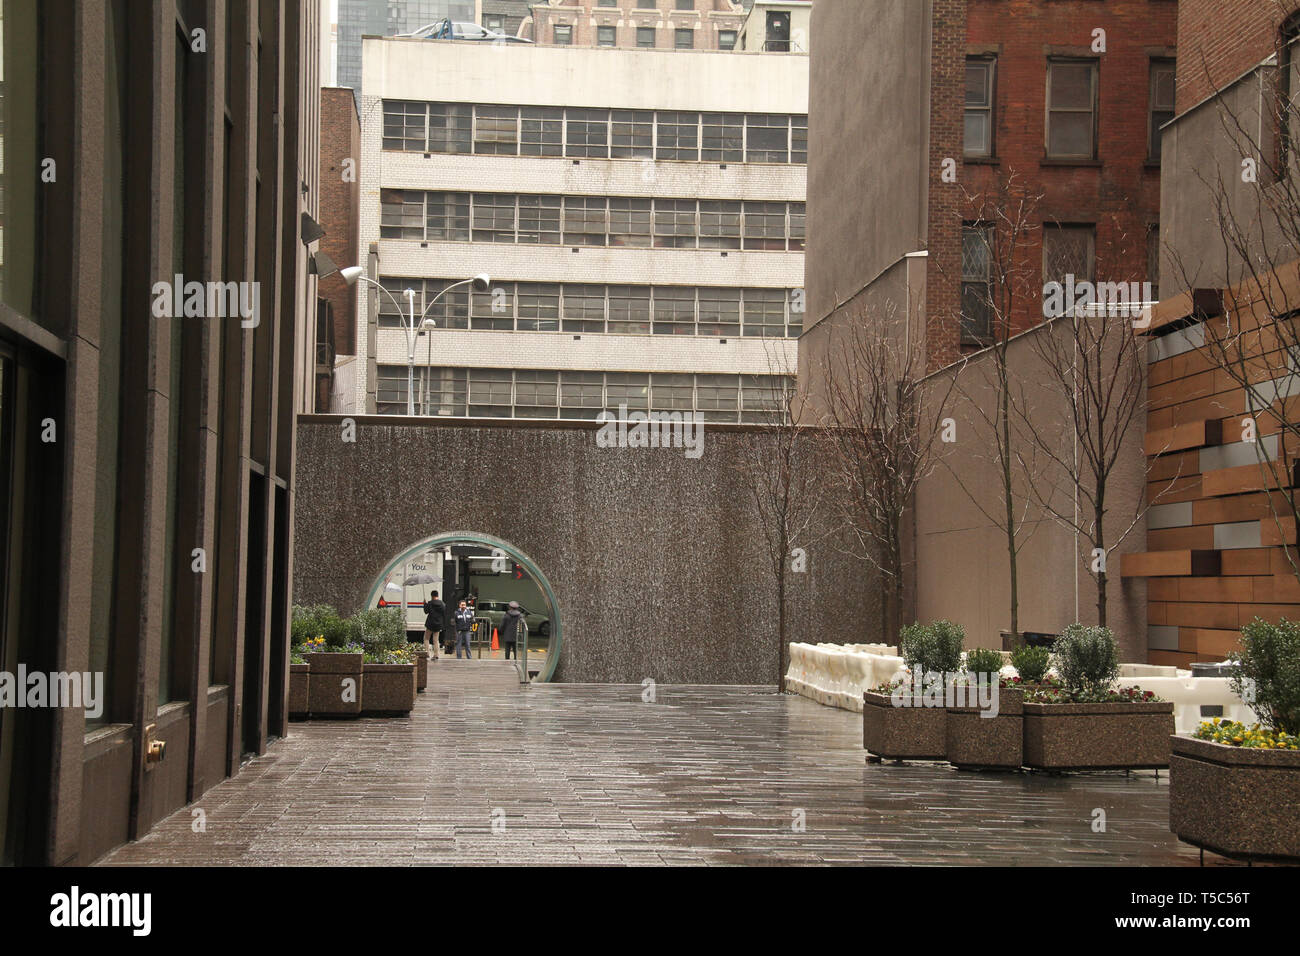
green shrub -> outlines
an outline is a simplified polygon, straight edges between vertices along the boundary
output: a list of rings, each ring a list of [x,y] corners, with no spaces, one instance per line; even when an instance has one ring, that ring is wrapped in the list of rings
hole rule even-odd
[[[1282,619],[1274,626],[1258,618],[1242,628],[1242,650],[1231,657],[1238,669],[1231,679],[1232,690],[1252,707],[1269,730],[1300,734],[1300,623]]]
[[[960,625],[941,620],[928,625],[915,624],[904,627],[900,634],[900,650],[907,664],[914,672],[918,671],[922,674],[945,672],[955,672],[960,669],[961,653],[964,642],[964,631]]]
[[[318,636],[325,637],[328,643],[329,635],[337,630],[340,621],[338,613],[332,606],[326,605],[303,606],[295,605],[292,610],[291,629],[291,637],[293,645],[298,645]]]
[[[1036,647],[1023,644],[1011,651],[1011,662],[1024,682],[1031,683],[1041,683],[1049,666],[1050,660],[1050,651],[1045,647]]]
[[[397,608],[371,608],[354,614],[349,620],[353,633],[353,638],[364,646],[367,653],[382,657],[385,653],[403,649],[407,642],[405,624],[401,610]]]
[[[1003,665],[1003,659],[998,651],[987,648],[975,648],[967,652],[966,669],[970,674],[998,674]]]
[[[1054,644],[1053,653],[1060,678],[1067,691],[1076,696],[1093,696],[1105,693],[1119,674],[1119,653],[1117,644],[1109,628],[1101,626],[1088,626],[1075,623],[1068,626]]]

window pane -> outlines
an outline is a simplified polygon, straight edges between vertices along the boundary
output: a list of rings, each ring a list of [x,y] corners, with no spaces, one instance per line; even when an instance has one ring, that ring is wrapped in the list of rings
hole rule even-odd
[[[625,404],[629,410],[649,410],[649,375],[645,373],[619,373],[611,372],[606,375],[607,400],[609,409],[616,409]]]
[[[565,418],[594,419],[605,407],[603,382],[605,376],[600,372],[563,371],[560,376],[561,417]]]
[[[464,416],[466,412],[467,378],[466,369],[434,368],[427,371],[430,402],[427,413],[434,415],[451,416]]]
[[[744,218],[744,249],[784,250],[786,246],[786,205],[782,203],[747,202],[743,204]]]
[[[789,117],[785,115],[749,114],[746,118],[746,162],[756,162],[789,163]]]
[[[1089,226],[1061,226],[1051,224],[1044,226],[1043,243],[1044,271],[1043,276],[1044,284],[1051,282],[1067,283],[1068,277],[1073,276],[1076,282],[1093,281],[1093,228]]]
[[[789,208],[789,233],[790,239],[789,246],[790,250],[803,250],[805,241],[806,203],[790,203]]]
[[[556,284],[520,283],[518,287],[518,316],[516,328],[520,330],[543,331],[559,331],[559,311],[560,287]]]
[[[508,369],[468,369],[469,415],[474,416],[511,418],[512,398],[512,372]]]
[[[741,202],[704,200],[699,203],[700,231],[699,248],[739,249],[741,245],[741,215],[742,207]]]
[[[477,194],[473,197],[472,219],[473,227],[473,241],[513,243],[515,239],[515,197],[511,195]]]
[[[743,294],[744,306],[743,336],[785,337],[785,310],[786,294],[784,290],[776,289],[746,289]]]
[[[471,310],[471,327],[476,330],[510,330],[514,328],[515,288],[514,283],[494,283],[493,287],[484,292],[474,291],[472,295]]]
[[[609,111],[592,109],[568,109],[567,117],[566,155],[576,157],[609,157]]]
[[[607,227],[606,222],[606,199],[602,197],[565,197],[563,213],[564,231],[564,244],[572,245],[602,246],[606,244]]]
[[[525,195],[518,198],[518,242],[530,244],[559,244],[561,240],[561,196],[529,196]]]
[[[607,324],[607,331],[613,333],[648,334],[650,330],[651,295],[649,286],[610,286],[609,291],[609,316]]]
[[[732,288],[703,287],[698,290],[699,302],[699,311],[698,334],[703,335],[729,336],[738,334],[740,327],[740,312],[741,290]]]
[[[674,374],[656,373],[651,375],[651,408],[660,411],[675,411],[690,412],[694,410],[694,377],[690,374]]]
[[[654,205],[655,227],[654,245],[659,248],[694,248],[696,244],[696,202],[692,200],[655,200]]]
[[[807,163],[808,137],[808,119],[806,115],[797,115],[792,117],[791,146],[791,163]]]
[[[442,291],[454,283],[450,280],[425,280],[422,298],[417,298],[417,313],[433,319],[438,328],[448,328],[465,329],[469,328],[470,294],[469,287],[460,286],[449,292]],[[415,286],[419,297],[420,284],[416,279]]]
[[[1051,117],[1051,127],[1049,131],[1049,155],[1069,157],[1076,156],[1086,157],[1092,154],[1092,137],[1093,121],[1091,113],[1053,113]]]
[[[474,152],[484,154],[516,155],[519,150],[519,111],[517,107],[479,105],[475,111],[475,139]]]
[[[448,153],[470,153],[473,121],[473,106],[465,104],[429,104],[429,151]]]
[[[562,153],[563,110],[559,108],[542,108],[524,107],[521,112],[520,129],[520,151],[523,155],[560,157]]]
[[[731,162],[744,161],[744,130],[743,117],[739,114],[713,113],[704,113],[702,119],[701,158],[706,161]]]
[[[696,376],[697,408],[703,412],[706,422],[734,422],[738,421],[739,395],[739,377],[734,375],[700,374]]]
[[[1061,109],[1092,110],[1092,65],[1083,63],[1051,63],[1049,73],[1049,92],[1051,109]]]
[[[566,284],[563,288],[563,297],[562,306],[564,331],[583,332],[603,332],[605,317],[605,287],[600,285]]]
[[[656,157],[662,159],[689,160],[699,160],[699,135],[700,113],[668,112],[656,113],[657,135]]]
[[[384,189],[380,191],[381,211],[380,238],[391,239],[424,239],[424,192]]]
[[[427,198],[426,214],[427,220],[427,238],[431,240],[458,241],[468,241],[470,237],[470,195],[466,193],[428,193]]]
[[[654,292],[654,321],[653,330],[655,334],[671,334],[692,335],[695,331],[695,289],[686,287],[655,287]]]
[[[621,111],[617,110],[612,112],[611,143],[610,155],[614,158],[653,158],[653,111]]]
[[[647,247],[651,246],[651,199],[627,199],[611,198],[609,202],[609,245],[614,246],[624,246]]]
[[[742,420],[747,423],[772,423],[780,421],[785,389],[787,384],[783,377],[766,375],[741,375],[740,379],[742,414]]]
[[[556,418],[558,410],[558,372],[551,371],[517,370],[515,374],[515,417],[530,418]]]
[[[426,148],[426,128],[427,104],[384,100],[384,108],[383,149],[425,152]]]

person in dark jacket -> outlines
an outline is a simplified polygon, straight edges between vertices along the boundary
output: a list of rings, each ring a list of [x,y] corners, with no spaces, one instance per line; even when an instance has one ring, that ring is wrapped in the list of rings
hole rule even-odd
[[[446,609],[444,604],[439,598],[438,590],[433,590],[430,597],[423,606],[426,615],[424,639],[424,648],[427,657],[430,648],[431,638],[433,650],[432,658],[436,661],[439,657],[439,647],[446,618]]]
[[[517,601],[511,601],[499,628],[499,641],[504,651],[504,659],[509,659],[513,651],[518,658],[516,648],[516,640],[522,633],[523,616]]]
[[[455,615],[455,628],[456,632],[455,653],[456,659],[460,659],[462,644],[465,651],[465,659],[471,659],[469,639],[474,619],[474,611],[468,607],[467,601],[461,600]]]

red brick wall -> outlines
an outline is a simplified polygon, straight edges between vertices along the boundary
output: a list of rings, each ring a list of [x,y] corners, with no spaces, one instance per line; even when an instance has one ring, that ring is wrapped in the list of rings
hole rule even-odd
[[[1180,113],[1194,106],[1217,89],[1232,81],[1273,53],[1277,46],[1279,25],[1287,15],[1300,7],[1300,0],[1182,0],[1178,4],[1178,38],[1181,55],[1178,73],[1177,109]]]
[[[320,167],[320,221],[327,234],[320,240],[319,249],[328,255],[340,269],[358,264],[358,227],[360,160],[360,138],[359,121],[352,91],[347,88],[322,88],[321,93]],[[336,274],[320,279],[318,293],[332,304],[336,352],[340,355],[355,355],[355,292]],[[353,159],[350,182],[343,179],[344,159]]]
[[[959,355],[960,273],[960,226],[981,203],[965,204],[965,195],[992,195],[1012,173],[1028,194],[1037,198],[1032,230],[1023,249],[1024,275],[1035,297],[1021,297],[1010,316],[1013,334],[1041,322],[1041,228],[1044,223],[1096,224],[1096,277],[1112,281],[1140,281],[1147,278],[1146,232],[1159,218],[1159,169],[1148,164],[1149,68],[1151,56],[1173,53],[1179,4],[1164,0],[936,0],[931,130],[930,279],[927,293],[932,365],[949,363]],[[1087,55],[1096,27],[1106,30],[1106,53],[1100,56],[1097,164],[1059,165],[1044,162],[1047,55]],[[965,55],[991,52],[998,56],[995,102],[995,161],[991,163],[962,163]],[[959,185],[941,183],[938,164],[948,155],[960,161]]]

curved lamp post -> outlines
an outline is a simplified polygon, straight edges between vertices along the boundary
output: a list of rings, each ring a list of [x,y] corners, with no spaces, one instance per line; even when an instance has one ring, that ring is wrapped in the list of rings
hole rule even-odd
[[[408,352],[408,416],[414,416],[414,400],[413,375],[415,356],[416,321],[414,313],[414,290],[407,288],[403,293],[408,301],[408,322],[402,326],[407,338]],[[349,285],[353,285],[358,281],[362,281],[379,289],[386,294],[397,307],[399,316],[402,312],[400,304],[390,291],[375,280],[363,275],[363,268],[359,266],[352,266],[340,270],[340,274]],[[439,292],[429,303],[425,310],[424,315],[446,293],[460,286],[472,284],[477,291],[486,291],[490,285],[490,278],[485,272],[468,279],[459,281],[448,286]],[[436,324],[422,315],[420,328],[435,328]]]

